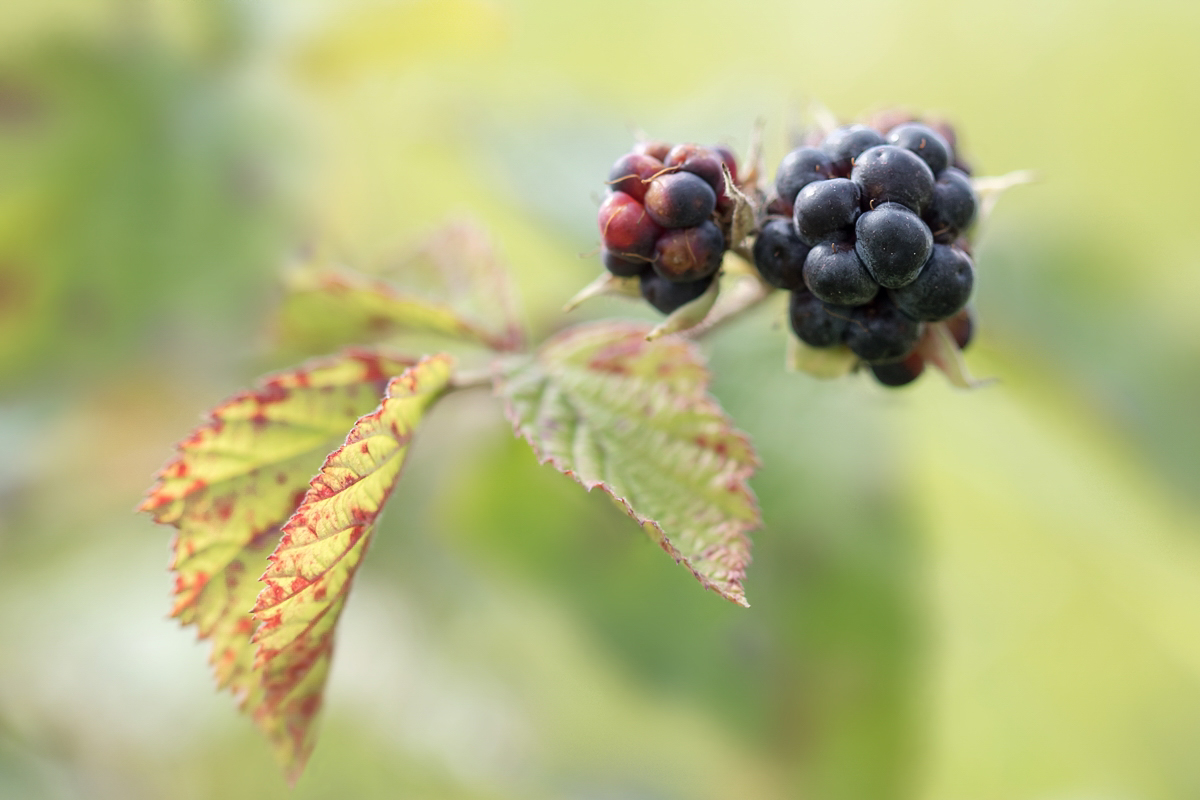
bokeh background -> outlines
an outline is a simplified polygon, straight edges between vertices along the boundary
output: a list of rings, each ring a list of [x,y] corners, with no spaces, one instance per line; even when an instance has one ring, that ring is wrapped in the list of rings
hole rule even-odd
[[[1200,4],[1175,0],[757,2],[498,0],[51,0],[4,3],[0,23],[0,798],[404,798],[1098,800],[1200,797],[1200,187]],[[565,318],[561,302],[598,271],[594,214],[607,168],[639,131],[670,140],[724,141],[744,152],[755,119],[765,120],[768,163],[776,163],[813,100],[845,118],[896,104],[953,118],[979,173],[1035,168],[1042,182],[1007,194],[979,240],[976,302],[983,328],[968,357],[974,373],[1001,378],[991,389],[961,393],[933,374],[906,391],[886,392],[861,375],[829,383],[785,372],[778,316],[765,310],[707,341],[718,397],[759,446],[765,464],[754,482],[765,516],[747,586],[752,608],[744,611],[702,591],[602,497],[586,495],[515,442],[487,393],[453,395],[429,419],[344,614],[319,747],[291,795],[253,727],[210,687],[205,647],[168,619],[167,531],[131,513],[153,472],[206,408],[284,360],[267,335],[283,267],[300,247],[315,247],[360,270],[377,271],[450,219],[474,219],[513,268],[528,327],[538,336],[587,316],[651,316],[641,305],[606,299]]]

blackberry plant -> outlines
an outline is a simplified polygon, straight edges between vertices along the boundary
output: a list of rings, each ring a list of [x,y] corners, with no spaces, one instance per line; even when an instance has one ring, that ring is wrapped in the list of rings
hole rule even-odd
[[[531,350],[515,315],[506,273],[477,230],[456,226],[422,249],[403,270],[424,293],[410,292],[393,282],[315,263],[293,270],[276,331],[283,344],[316,352],[342,351],[273,375],[227,400],[177,446],[140,508],[173,528],[174,615],[212,641],[212,663],[219,685],[232,691],[269,740],[293,779],[302,770],[314,745],[339,615],[423,416],[448,393],[488,387],[500,398],[516,435],[527,441],[541,461],[610,496],[663,550],[708,589],[737,604],[747,605],[742,583],[750,558],[750,534],[762,521],[748,481],[759,464],[752,445],[708,394],[708,372],[691,341],[785,291],[790,365],[827,378],[862,369],[888,388],[911,384],[932,364],[959,386],[974,386],[960,356],[977,327],[968,304],[975,279],[968,240],[972,225],[987,209],[979,200],[1024,178],[972,179],[949,127],[892,113],[862,124],[829,127],[786,155],[770,182],[756,139],[743,163],[726,147],[643,141],[613,163],[597,216],[603,273],[567,305],[610,292],[640,298],[667,317],[655,325],[606,320],[567,328]],[[395,348],[412,334],[444,340],[443,352],[419,357]]]

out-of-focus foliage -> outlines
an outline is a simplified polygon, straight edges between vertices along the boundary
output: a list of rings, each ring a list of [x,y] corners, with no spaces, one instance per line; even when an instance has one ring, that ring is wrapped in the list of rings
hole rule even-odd
[[[342,619],[321,743],[293,796],[476,798],[1190,798],[1200,793],[1200,428],[1194,414],[1200,391],[1200,235],[1193,223],[1200,160],[1188,156],[1200,90],[1200,5],[1161,0],[1138,3],[832,2],[551,2],[547,0],[217,0],[86,3],[8,2],[0,12],[0,646],[0,797],[289,797],[263,742],[207,679],[204,647],[163,620],[169,589],[163,531],[129,513],[147,479],[199,412],[280,359],[266,335],[282,266],[315,245],[349,267],[380,275],[450,216],[471,215],[515,267],[527,324],[539,338],[564,323],[561,304],[599,271],[593,222],[604,174],[638,128],[667,140],[728,141],[743,153],[755,118],[767,119],[767,163],[776,163],[811,97],[845,117],[893,103],[949,115],[980,173],[1035,168],[1042,181],[1005,196],[978,243],[980,336],[966,356],[973,373],[1001,383],[967,394],[932,377],[892,394],[857,375],[823,383],[785,371],[779,308],[732,326],[707,342],[717,396],[764,457],[754,484],[765,520],[746,583],[755,606],[744,611],[699,591],[608,502],[537,463],[484,393],[452,395],[426,419]],[[652,318],[642,306],[615,299],[594,300],[585,313]]]

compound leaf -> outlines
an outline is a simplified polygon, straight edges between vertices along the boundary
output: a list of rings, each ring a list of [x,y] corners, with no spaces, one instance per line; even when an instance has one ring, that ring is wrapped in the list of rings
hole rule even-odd
[[[370,541],[374,525],[401,472],[413,431],[425,410],[448,386],[454,361],[443,355],[425,358],[389,383],[385,398],[377,410],[357,420],[342,446],[328,456],[300,505],[284,527],[279,543],[271,556],[253,612],[260,624],[253,637],[258,647],[254,667],[261,672],[263,700],[254,711],[256,721],[270,739],[292,779],[299,775],[315,742],[315,717],[319,711],[330,664],[336,624],[346,601],[347,592]]]
[[[253,711],[263,699],[259,680],[252,670],[254,621],[250,613],[261,586],[257,583],[281,526],[300,502],[322,458],[358,417],[377,405],[389,377],[401,373],[414,362],[368,350],[349,350],[337,356],[313,360],[295,369],[270,376],[253,389],[239,393],[212,410],[207,420],[177,446],[177,454],[164,466],[139,509],[150,513],[155,521],[176,526],[171,567],[175,574],[173,614],[185,625],[196,625],[199,637],[212,640],[211,660],[219,687],[231,689],[247,710]]]
[[[505,367],[495,382],[516,433],[528,441],[542,463],[548,462],[590,490],[598,487],[615,499],[667,553],[690,570],[700,583],[738,605],[747,605],[742,583],[751,554],[748,533],[762,523],[756,501],[747,481],[759,464],[752,445],[707,393],[709,375],[693,345],[676,336],[646,341],[647,326],[629,323],[605,322],[573,327],[547,341],[532,358]]]

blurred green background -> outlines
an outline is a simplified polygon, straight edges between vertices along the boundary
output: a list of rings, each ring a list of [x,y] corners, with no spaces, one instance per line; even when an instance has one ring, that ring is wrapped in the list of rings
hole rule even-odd
[[[1189,139],[1200,127],[1200,4],[1178,0],[830,2],[369,0],[59,0],[5,3],[0,17],[0,798],[404,798],[1095,800],[1200,797],[1200,202],[1200,164]],[[485,393],[453,395],[428,420],[344,615],[319,748],[292,795],[255,731],[210,684],[206,647],[168,620],[167,531],[130,512],[153,473],[203,410],[280,362],[266,334],[283,266],[298,247],[315,243],[356,269],[377,270],[450,218],[475,218],[514,268],[527,322],[538,336],[587,315],[651,316],[640,305],[607,299],[565,318],[560,304],[598,271],[594,214],[607,168],[640,130],[667,140],[726,141],[743,153],[755,119],[765,119],[770,166],[813,99],[845,118],[895,104],[951,117],[979,173],[1035,168],[1042,182],[1007,194],[979,240],[976,301],[983,329],[967,361],[1000,385],[964,394],[932,374],[910,390],[888,393],[860,375],[827,384],[783,371],[783,333],[769,311],[741,321],[707,342],[719,398],[759,446],[765,464],[755,481],[765,516],[748,582],[748,612],[703,592],[607,502],[534,462]]]

